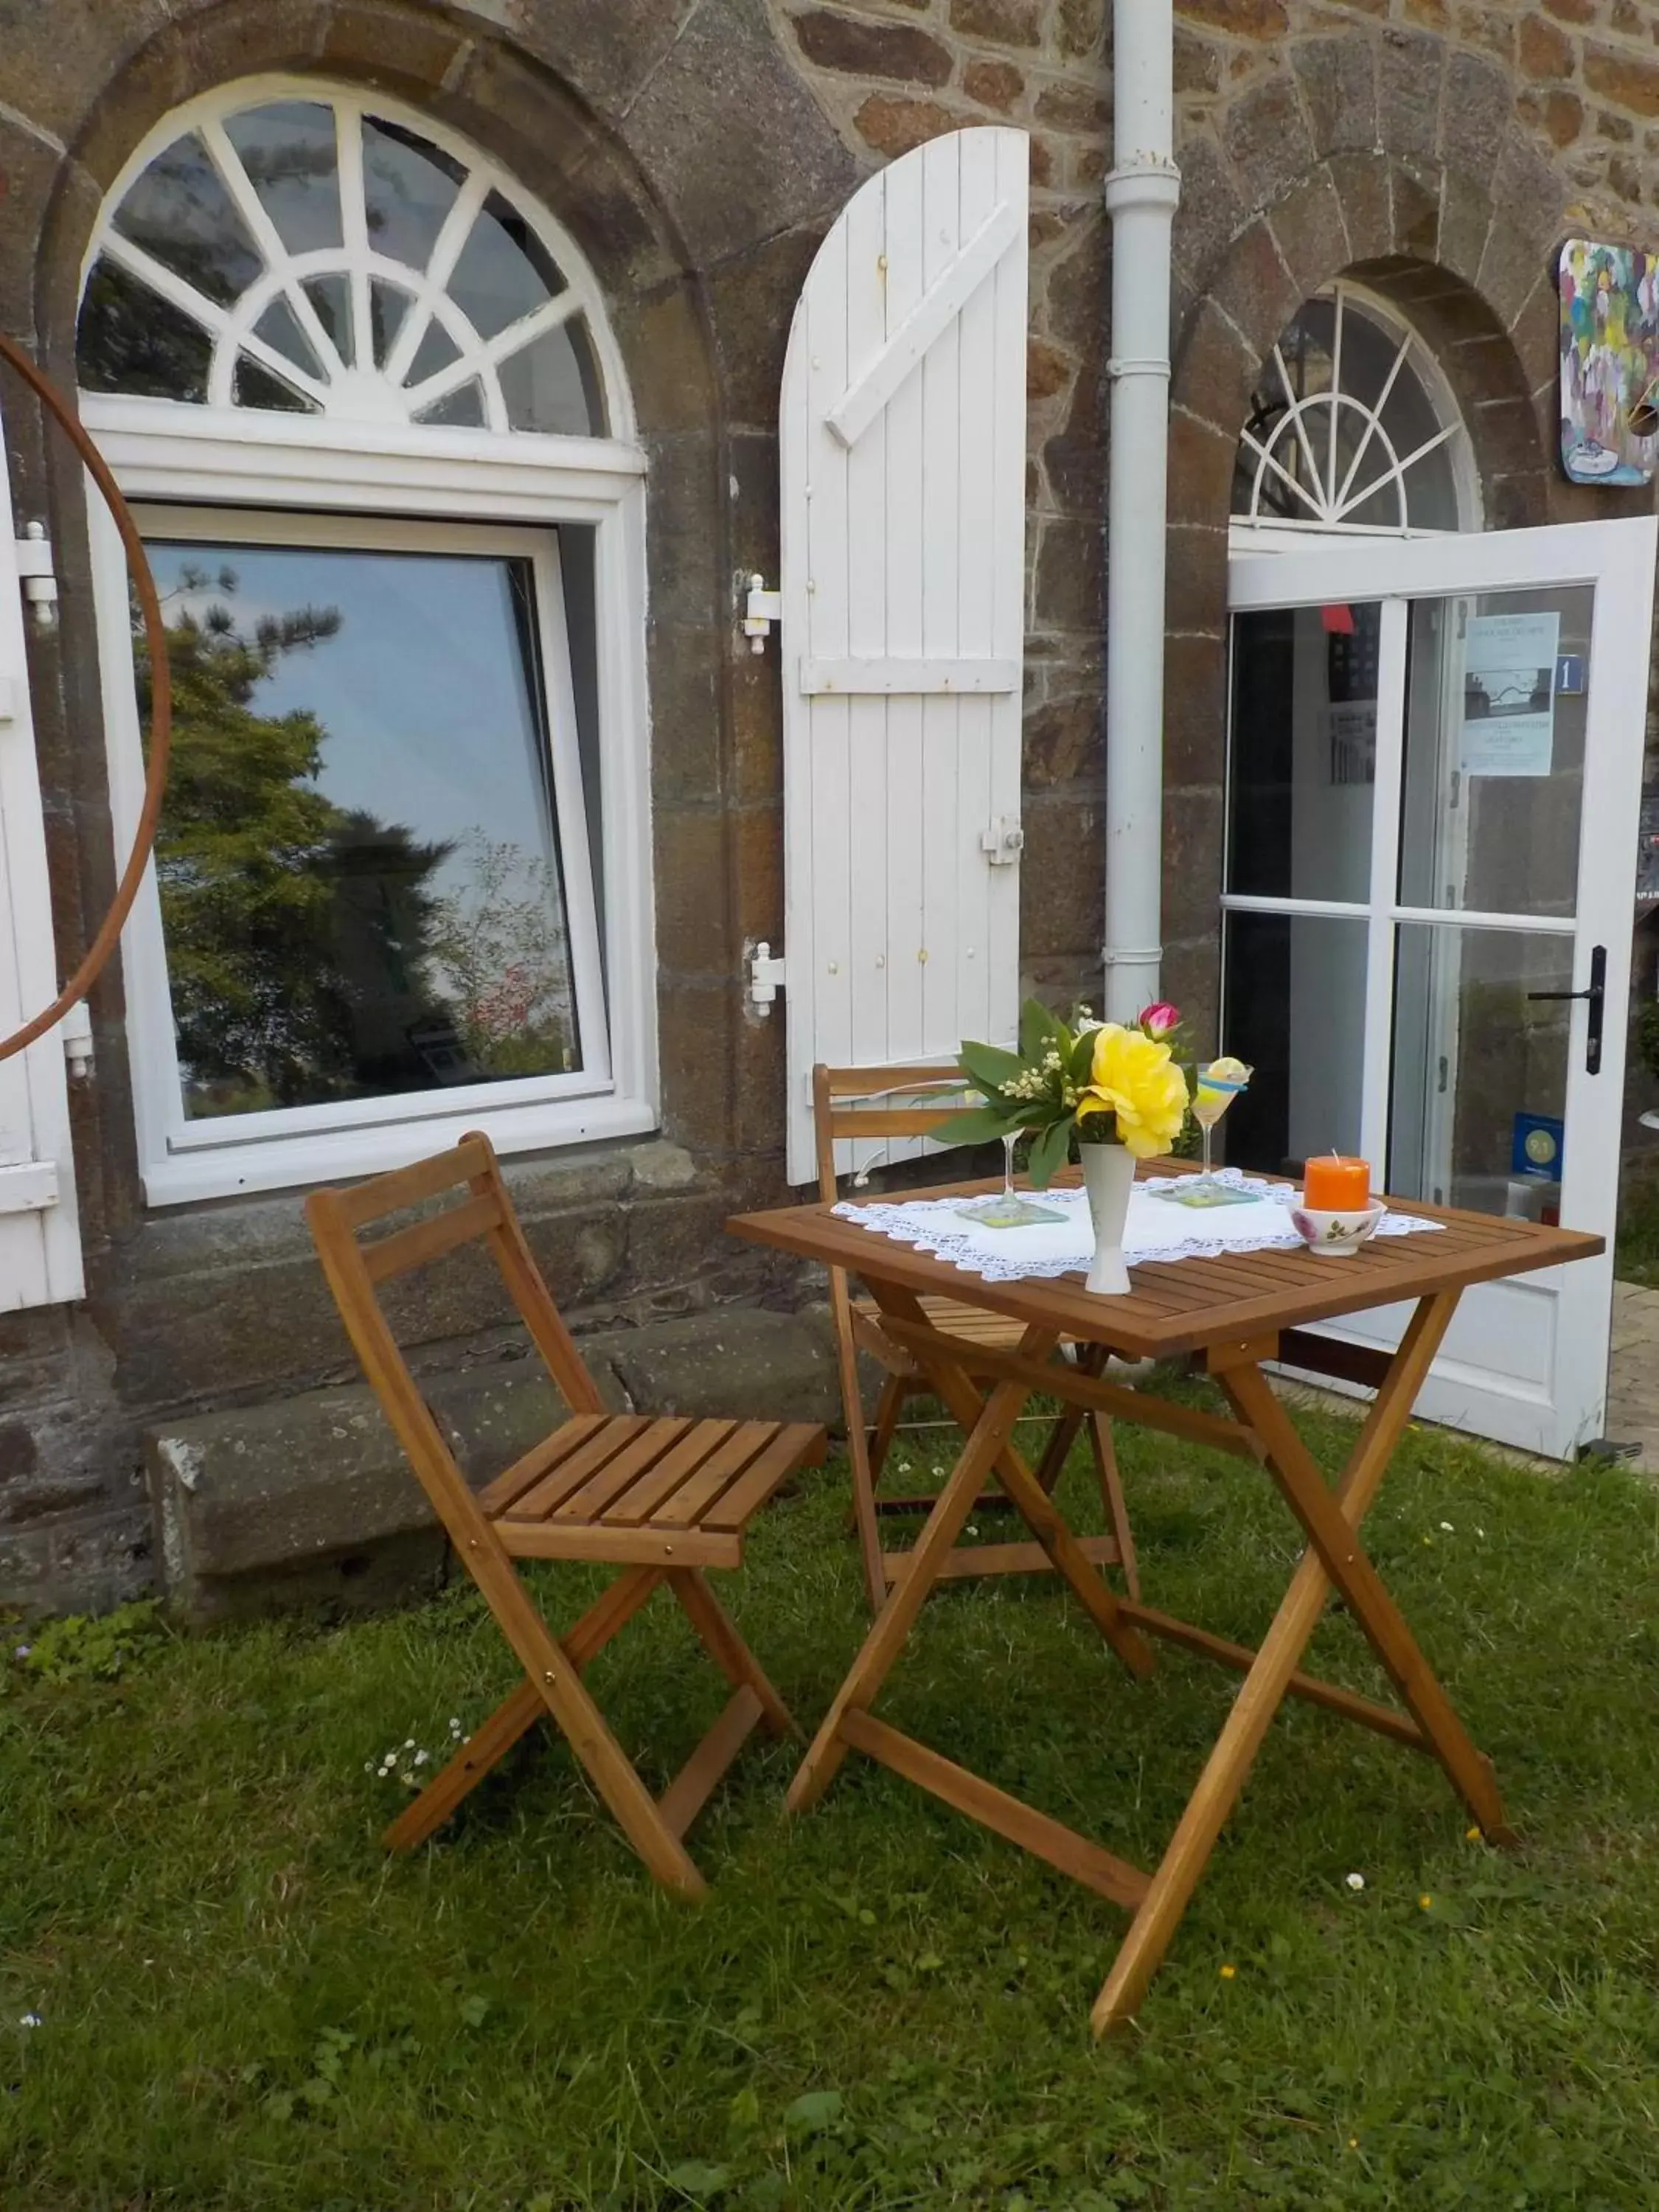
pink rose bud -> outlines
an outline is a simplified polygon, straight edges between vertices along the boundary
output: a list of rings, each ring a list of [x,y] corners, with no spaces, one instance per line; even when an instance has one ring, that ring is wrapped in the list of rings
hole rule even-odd
[[[1178,1008],[1168,1002],[1154,1002],[1143,1009],[1137,1018],[1137,1025],[1154,1039],[1162,1038],[1178,1028],[1182,1018]]]

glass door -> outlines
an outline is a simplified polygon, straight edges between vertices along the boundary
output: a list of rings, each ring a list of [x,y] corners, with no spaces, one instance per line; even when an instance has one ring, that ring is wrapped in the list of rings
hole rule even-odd
[[[1564,1222],[1612,1238],[1616,1208],[1625,1030],[1656,525],[1644,519],[1495,535],[1368,542],[1236,560],[1221,1047],[1251,1061],[1258,1073],[1229,1120],[1229,1154],[1237,1164],[1295,1172],[1312,1152],[1361,1152],[1395,1196]],[[1611,1257],[1469,1291],[1421,1402],[1425,1413],[1536,1451],[1564,1457],[1602,1425]],[[1332,1331],[1367,1343],[1395,1342],[1407,1315],[1394,1309]]]

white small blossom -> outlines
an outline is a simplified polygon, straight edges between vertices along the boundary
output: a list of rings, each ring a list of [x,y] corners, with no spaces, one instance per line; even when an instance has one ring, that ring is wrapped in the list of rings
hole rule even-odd
[[[1364,1875],[1358,1872],[1350,1872],[1346,1878],[1346,1886],[1352,1890],[1356,1892],[1362,1891],[1365,1886]]]
[[[1443,1520],[1439,1525],[1442,1531],[1448,1533],[1455,1533],[1453,1525],[1449,1522]]]
[[[38,2027],[43,2024],[41,2016],[32,2010],[21,2016],[19,2023],[20,2027],[31,2029]]]
[[[412,1751],[416,1747],[414,1738],[405,1740],[403,1749]]]
[[[425,1749],[421,1749],[416,1753],[413,1764],[417,1767],[428,1762],[428,1755]]]
[[[31,1655],[32,1646],[26,1644],[21,1644],[15,1648],[15,1657],[20,1662],[26,1662]]]

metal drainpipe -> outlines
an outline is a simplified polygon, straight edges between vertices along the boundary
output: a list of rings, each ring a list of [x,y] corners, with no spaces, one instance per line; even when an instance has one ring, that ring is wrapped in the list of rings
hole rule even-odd
[[[1107,574],[1106,701],[1105,1016],[1126,1021],[1158,994],[1161,950],[1162,779],[1171,229],[1181,181],[1173,160],[1173,0],[1113,0],[1115,167],[1105,180],[1104,198],[1113,230]]]

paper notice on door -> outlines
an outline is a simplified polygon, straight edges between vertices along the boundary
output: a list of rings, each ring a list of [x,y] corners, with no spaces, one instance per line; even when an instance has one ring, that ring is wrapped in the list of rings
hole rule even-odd
[[[1462,764],[1465,775],[1547,777],[1552,769],[1554,711],[1554,682],[1560,617],[1558,611],[1474,617],[1468,622],[1466,642]]]

